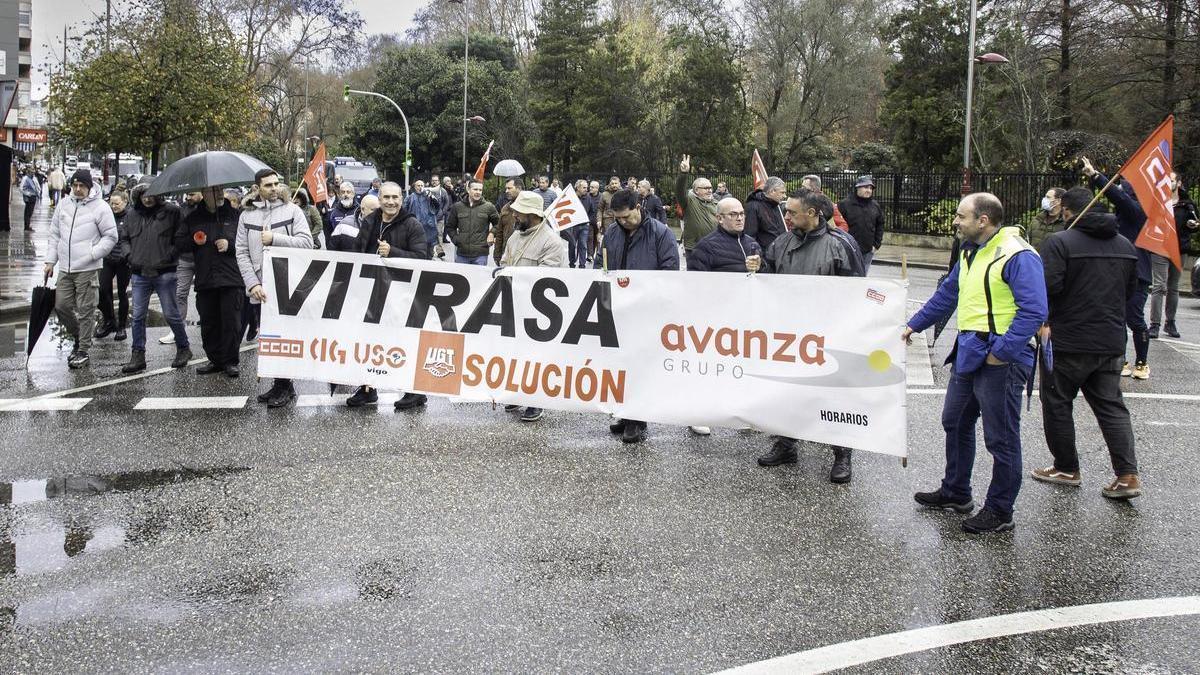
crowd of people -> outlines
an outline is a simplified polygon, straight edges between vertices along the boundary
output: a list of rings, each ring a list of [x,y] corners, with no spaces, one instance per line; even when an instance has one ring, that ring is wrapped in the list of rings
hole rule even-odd
[[[394,182],[375,183],[361,198],[348,180],[332,185],[333,203],[318,209],[303,190],[293,192],[273,170],[259,171],[250,190],[212,188],[188,194],[180,205],[148,193],[146,182],[113,194],[105,205],[86,170],[73,174],[53,215],[45,276],[58,272],[57,315],[76,342],[67,364],[85,368],[94,338],[126,339],[126,314],[132,309],[132,354],[122,372],[135,373],[147,368],[146,323],[150,294],[157,294],[171,334],[158,341],[176,346],[171,366],[182,369],[193,358],[184,320],[193,289],[206,361],[196,372],[238,377],[240,344],[256,339],[258,306],[267,299],[261,276],[264,246],[320,248],[386,258],[445,259],[444,243],[453,244],[455,264],[519,266],[865,277],[883,240],[884,217],[870,175],[858,178],[853,193],[834,205],[814,174],[789,194],[785,181],[771,176],[742,201],[692,171],[685,155],[673,190],[681,237],[668,226],[666,208],[649,181],[611,177],[602,191],[599,181],[579,181],[573,185],[589,220],[559,233],[545,219],[562,188],[546,176],[508,178],[495,203],[484,198],[482,181],[435,176],[414,182],[407,194]],[[985,192],[965,196],[953,219],[960,236],[948,273],[934,294],[901,332],[904,340],[957,312],[959,329],[942,418],[946,434],[946,474],[938,489],[914,495],[920,505],[969,514],[962,528],[974,534],[1012,529],[1014,503],[1022,481],[1020,427],[1022,393],[1032,390],[1035,368],[1041,363],[1041,403],[1053,465],[1032,471],[1035,480],[1070,486],[1081,485],[1071,404],[1081,390],[1098,419],[1112,458],[1115,478],[1102,489],[1105,496],[1122,499],[1141,495],[1130,416],[1121,396],[1120,377],[1149,378],[1148,343],[1160,330],[1177,337],[1178,270],[1132,244],[1147,219],[1131,190],[1119,183],[1113,185],[1084,158],[1082,175],[1115,206],[1110,214],[1085,186],[1048,190],[1038,222],[1024,226],[1007,222],[1000,199]],[[982,417],[985,446],[995,462],[987,499],[977,513],[971,495],[976,423]],[[797,462],[796,439],[778,437],[758,462],[767,467]],[[1196,208],[1173,177],[1180,239],[1197,228]],[[292,381],[278,378],[257,400],[273,408],[289,405],[296,397]],[[833,446],[830,481],[851,481],[851,450]],[[646,422],[619,418],[609,428],[629,444],[645,438]],[[351,408],[378,402],[379,393],[363,384],[346,401]],[[426,405],[426,395],[408,391],[394,405],[401,412]],[[545,414],[535,407],[506,406],[528,423]],[[1135,355],[1132,367],[1124,359],[1127,331],[1132,331]],[[1052,336],[1055,355],[1053,371],[1043,362]],[[1146,298],[1153,297],[1150,324],[1145,321]],[[707,436],[712,429],[693,425],[691,432]],[[98,328],[93,317],[98,305],[103,318]]]

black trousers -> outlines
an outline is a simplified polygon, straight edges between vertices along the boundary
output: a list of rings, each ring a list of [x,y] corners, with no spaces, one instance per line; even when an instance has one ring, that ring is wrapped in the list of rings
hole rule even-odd
[[[1054,467],[1063,472],[1077,472],[1079,468],[1073,412],[1073,401],[1081,390],[1096,417],[1110,454],[1115,475],[1134,474],[1138,472],[1134,447],[1134,439],[1129,411],[1124,403],[1120,387],[1123,356],[1073,353],[1055,353],[1053,374],[1047,377],[1043,370],[1040,387],[1044,430],[1048,446],[1054,458]]]
[[[128,293],[132,272],[127,263],[112,263],[105,260],[99,274],[99,289],[98,294],[100,311],[109,326],[122,329],[126,327],[129,314],[129,297]],[[113,307],[113,280],[117,281],[118,309],[118,315],[114,318]]]
[[[241,323],[244,292],[239,286],[196,291],[196,305],[199,312],[202,343],[207,357],[214,364],[222,367],[238,364],[241,341]]]
[[[261,312],[261,305],[252,303],[248,299],[244,300],[241,318],[241,322],[240,335],[244,335],[248,337],[252,334],[256,336],[258,332]]]
[[[36,204],[36,200],[32,201],[26,201],[24,205],[24,210],[23,214],[24,220],[24,227],[29,230],[32,217],[34,213]]]

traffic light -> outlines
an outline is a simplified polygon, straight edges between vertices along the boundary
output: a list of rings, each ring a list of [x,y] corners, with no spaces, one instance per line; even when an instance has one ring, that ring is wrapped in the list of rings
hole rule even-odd
[[[405,165],[411,167],[412,163],[412,156],[411,149],[406,149],[405,161]]]
[[[343,97],[344,101],[348,102],[350,94],[350,88],[348,84],[345,84],[343,90]]]

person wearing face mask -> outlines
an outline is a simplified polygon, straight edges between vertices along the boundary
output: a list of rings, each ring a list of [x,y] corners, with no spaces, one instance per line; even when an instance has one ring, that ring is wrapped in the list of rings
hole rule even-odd
[[[1039,211],[1026,229],[1025,238],[1030,244],[1036,248],[1052,233],[1062,230],[1066,225],[1063,218],[1061,204],[1061,198],[1065,192],[1064,188],[1054,187],[1048,190],[1042,198]]]
[[[327,213],[324,226],[326,237],[326,241],[330,241],[334,231],[339,223],[345,218],[355,213],[357,208],[355,188],[352,182],[344,179],[338,186],[337,199]]]
[[[500,265],[504,267],[564,267],[566,263],[566,242],[544,220],[543,198],[532,191],[521,191],[510,205],[505,206],[513,212],[513,233],[506,241]],[[543,416],[543,409],[530,406],[526,408],[520,418],[521,422],[535,422]],[[505,405],[506,412],[513,412],[521,407],[514,405]]]

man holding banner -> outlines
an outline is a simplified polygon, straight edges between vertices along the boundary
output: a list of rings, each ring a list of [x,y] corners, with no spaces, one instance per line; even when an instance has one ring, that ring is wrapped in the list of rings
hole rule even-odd
[[[923,331],[958,310],[959,337],[948,361],[953,363],[942,414],[942,423],[946,433],[946,467],[940,489],[913,495],[920,505],[965,514],[975,510],[970,484],[976,451],[975,425],[982,416],[985,448],[993,457],[992,479],[983,509],[961,523],[964,531],[975,534],[1005,531],[1013,529],[1013,509],[1023,475],[1020,434],[1021,394],[1031,380],[1036,353],[1031,340],[1048,315],[1044,272],[1040,257],[1020,236],[1020,227],[1003,225],[1004,209],[998,198],[990,193],[973,193],[962,198],[953,221],[964,239],[959,260],[931,298],[908,323],[901,336],[909,342],[913,332]]]

